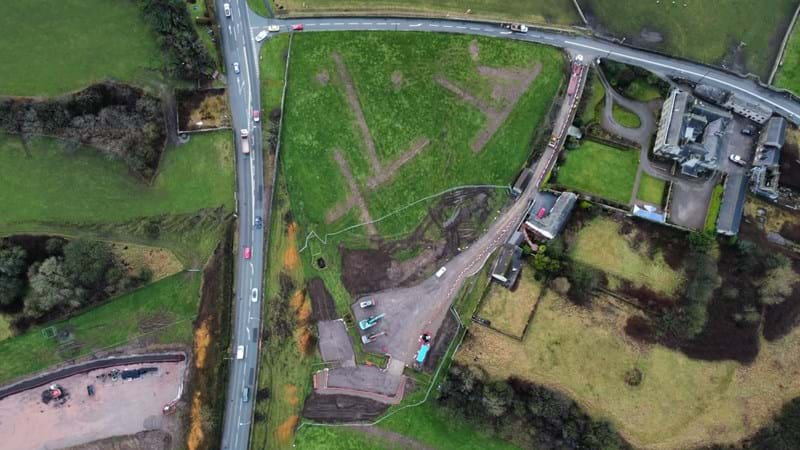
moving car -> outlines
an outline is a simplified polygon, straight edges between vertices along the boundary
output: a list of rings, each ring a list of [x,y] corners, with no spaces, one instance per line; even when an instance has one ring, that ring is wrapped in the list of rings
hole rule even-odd
[[[518,23],[501,23],[501,27],[507,29],[508,29],[514,32],[523,33],[527,33],[528,29],[529,28],[525,25]]]
[[[266,30],[262,30],[262,31],[258,33],[255,37],[255,41],[257,42],[261,42],[262,41],[267,37],[268,33]]]
[[[248,387],[244,387],[243,389],[242,398],[244,403],[246,403],[249,401],[250,393],[250,388]]]
[[[234,62],[233,64],[233,68],[235,73],[238,74],[240,73],[240,70],[238,62]]]
[[[267,27],[267,31],[270,32],[279,32],[280,30],[280,26],[278,25],[271,25]]]
[[[302,24],[295,24],[291,26],[291,30],[294,31],[302,31],[304,28]]]
[[[245,247],[244,250],[244,258],[247,259],[251,259],[251,248],[249,247]]]
[[[729,160],[735,164],[741,166],[745,166],[746,162],[744,160],[741,156],[735,154],[731,154],[730,156],[729,154]]]
[[[254,122],[259,122],[260,120],[260,111],[256,109],[257,110],[253,110],[253,118]]]
[[[239,360],[244,359],[245,349],[244,345],[239,345],[237,348],[236,359]]]
[[[257,216],[255,219],[255,228],[257,229],[261,229],[263,225],[263,222],[261,216]]]
[[[228,3],[224,3],[223,7],[224,9],[224,13],[226,17],[231,17],[231,13],[230,4]]]
[[[257,288],[253,288],[251,294],[251,301],[253,302],[257,302],[258,300],[258,290]]]

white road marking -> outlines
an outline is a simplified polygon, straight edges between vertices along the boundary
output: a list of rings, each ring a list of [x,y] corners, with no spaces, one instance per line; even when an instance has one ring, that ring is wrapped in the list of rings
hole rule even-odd
[[[371,22],[365,22],[361,23],[361,25],[373,25],[373,23]]]
[[[480,31],[480,28],[474,27],[470,27],[469,29],[473,31]]]
[[[513,33],[509,31],[502,31],[500,32],[499,33],[499,34],[504,35],[509,35]]]
[[[423,25],[420,23],[416,23],[418,24],[413,24],[407,25],[410,27],[419,27]]]
[[[429,24],[430,27],[439,27],[439,25],[437,24]]]
[[[443,28],[451,28],[454,26],[450,25],[442,25]]]
[[[789,114],[794,117],[798,117],[798,115],[786,108],[760,95],[741,88],[732,83],[699,73],[686,69],[680,69],[675,66],[659,63],[658,62],[624,54],[587,45],[572,41],[565,41],[565,44],[573,45],[605,53],[619,56],[633,60],[660,67],[667,69],[679,71],[679,72],[705,78],[732,88],[765,102]]]
[[[379,22],[375,24],[379,26],[384,26],[388,24],[385,22]]]
[[[310,23],[312,24],[310,24],[305,25],[309,27],[313,26],[315,26],[318,24]]]
[[[456,26],[457,29],[465,29],[468,27],[462,26]]]
[[[483,28],[482,31],[486,32],[490,32],[494,31],[493,29],[485,28]]]
[[[329,23],[320,23],[321,26],[328,26],[331,24]]]
[[[548,36],[544,36],[544,39],[547,40],[552,41],[556,39],[553,38]]]
[[[334,26],[341,26],[345,24],[343,22],[339,22],[337,23],[333,23]]]

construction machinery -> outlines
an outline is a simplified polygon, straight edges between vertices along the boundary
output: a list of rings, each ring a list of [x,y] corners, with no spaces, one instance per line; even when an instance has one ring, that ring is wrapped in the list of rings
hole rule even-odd
[[[372,327],[386,315],[383,313],[378,315],[372,316],[366,319],[364,319],[359,322],[359,326],[361,330],[366,330]]]

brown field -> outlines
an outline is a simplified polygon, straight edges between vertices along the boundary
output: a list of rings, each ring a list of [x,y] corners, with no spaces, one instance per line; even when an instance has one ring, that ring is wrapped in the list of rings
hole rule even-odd
[[[683,354],[657,345],[647,346],[631,341],[622,330],[625,322],[634,311],[623,309],[600,297],[591,309],[578,308],[549,290],[541,300],[523,342],[519,342],[483,327],[474,325],[455,359],[463,364],[478,364],[494,377],[517,376],[561,391],[573,398],[594,416],[608,419],[636,447],[658,449],[684,448],[712,443],[735,442],[750,435],[767,423],[786,401],[800,395],[800,330],[796,329],[780,340],[770,343],[762,340],[760,353],[752,365],[746,366],[733,362],[708,362],[690,359]],[[625,372],[637,368],[643,375],[641,384],[632,387],[625,382]]]

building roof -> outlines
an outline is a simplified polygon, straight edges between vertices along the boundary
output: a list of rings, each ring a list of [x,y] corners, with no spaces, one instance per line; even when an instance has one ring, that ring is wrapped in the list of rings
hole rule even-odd
[[[721,205],[717,221],[717,231],[718,233],[732,236],[738,234],[745,203],[747,187],[747,178],[745,174],[741,173],[729,173],[725,182]]]
[[[512,192],[518,195],[522,193],[529,185],[534,173],[532,169],[528,168],[524,168],[518,177],[512,189]]]
[[[698,84],[693,90],[694,94],[700,97],[718,104],[722,104],[727,98],[728,92],[724,90],[710,85]]]
[[[552,203],[553,194],[545,193],[538,193],[529,210],[525,223],[525,225],[546,238],[552,239],[561,232],[567,221],[577,199],[577,195],[570,192],[563,192],[556,198],[554,203]],[[541,214],[542,209],[544,209],[544,215]]]
[[[756,150],[756,154],[753,163],[754,166],[767,166],[771,167],[775,166],[779,166],[780,160],[781,151],[780,147],[769,147],[759,146]]]
[[[768,147],[774,147],[781,148],[784,144],[787,125],[786,121],[783,117],[779,117],[771,117],[765,124],[759,137],[759,144]]]
[[[505,286],[509,287],[514,284],[520,272],[521,266],[521,261],[522,249],[514,244],[507,243],[502,246],[493,268],[491,276]]]
[[[646,206],[644,208],[634,204],[633,213],[634,216],[638,217],[658,223],[662,223],[662,224],[666,222],[666,217],[663,212],[659,213],[657,208]]]

